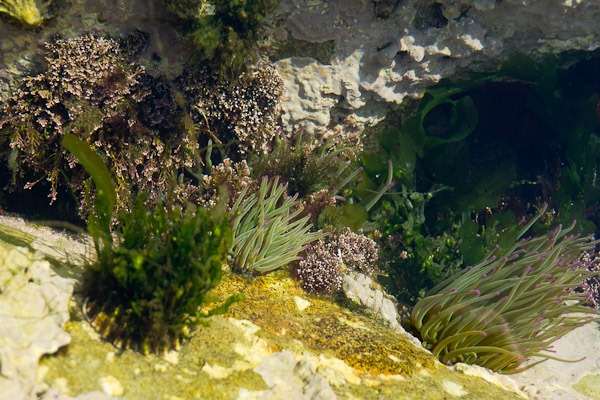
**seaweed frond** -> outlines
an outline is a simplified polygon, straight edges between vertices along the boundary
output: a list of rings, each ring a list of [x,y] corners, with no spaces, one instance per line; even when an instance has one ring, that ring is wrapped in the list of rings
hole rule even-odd
[[[5,13],[26,25],[33,26],[38,26],[42,24],[47,13],[49,2],[50,1],[44,2],[37,0],[0,0],[0,13]]]

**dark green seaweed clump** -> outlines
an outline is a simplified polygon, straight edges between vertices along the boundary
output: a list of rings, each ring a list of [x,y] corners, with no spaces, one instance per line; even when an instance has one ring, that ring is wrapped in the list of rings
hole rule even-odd
[[[208,61],[220,76],[230,79],[236,79],[241,72],[243,72],[248,61],[254,61],[258,60],[257,43],[261,37],[267,16],[277,5],[277,0],[215,0],[210,2],[203,0],[164,0],[168,7],[189,24],[189,36],[198,50],[200,57]],[[203,15],[195,10],[206,9],[210,10]]]
[[[139,197],[131,213],[121,213],[119,219],[123,237],[117,244],[101,246],[98,252],[98,260],[85,273],[84,294],[90,299],[86,309],[93,324],[103,337],[122,348],[134,348],[146,353],[153,351],[163,351],[172,347],[177,348],[182,338],[194,323],[207,292],[218,284],[231,242],[231,232],[228,219],[223,213],[210,215],[205,209],[189,204],[183,211],[180,205],[158,205],[153,212],[148,212],[143,197]]]
[[[92,324],[103,337],[122,349],[135,348],[145,353],[163,351],[172,347],[178,348],[180,342],[200,315],[199,310],[208,291],[219,283],[232,241],[230,221],[223,207],[215,206],[210,211],[188,203],[185,209],[172,199],[172,192],[168,192],[166,201],[159,201],[153,210],[148,210],[145,194],[138,195],[130,212],[120,211],[117,217],[118,232],[111,232],[111,222],[116,204],[116,192],[109,173],[100,156],[86,143],[72,134],[66,134],[61,143],[82,165],[91,176],[96,187],[95,202],[87,220],[88,229],[94,241],[97,259],[85,272],[83,293],[89,301],[85,307]],[[222,306],[211,311],[209,315],[225,312],[230,304],[241,299],[241,295],[231,296]]]

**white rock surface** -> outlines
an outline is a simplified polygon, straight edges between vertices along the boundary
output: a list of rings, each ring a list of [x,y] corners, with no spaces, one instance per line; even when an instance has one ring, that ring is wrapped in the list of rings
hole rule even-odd
[[[398,322],[398,318],[396,308],[391,299],[380,289],[372,287],[373,283],[372,279],[364,274],[360,273],[355,275],[345,274],[343,277],[343,281],[342,285],[344,292],[348,298],[366,307],[374,313],[383,317],[389,324],[391,328],[395,330],[402,329]]]
[[[569,50],[593,51],[600,46],[600,2],[593,0],[571,0],[559,1],[537,0],[439,0],[433,1],[411,0],[398,1],[386,0],[286,0],[280,2],[279,13],[286,29],[293,38],[314,43],[333,41],[334,50],[329,63],[325,66],[310,58],[296,57],[281,60],[276,64],[286,83],[287,97],[283,109],[283,120],[289,133],[302,124],[312,131],[335,127],[344,116],[353,115],[355,123],[359,125],[371,124],[383,118],[389,105],[399,104],[407,97],[418,97],[426,87],[458,72],[497,65],[508,56],[516,53],[532,55],[554,54]]]
[[[560,400],[564,399],[577,400],[586,400],[590,398],[574,390],[573,385],[577,383],[586,375],[595,375],[600,374],[600,325],[596,323],[590,323],[573,331],[553,343],[555,353],[551,355],[564,359],[571,360],[585,359],[574,363],[569,363],[552,360],[548,360],[512,377],[532,400]]]
[[[9,230],[20,232],[23,238],[27,238],[31,241],[30,246],[36,251],[41,253],[47,258],[52,259],[64,264],[74,264],[79,266],[84,264],[86,260],[92,259],[95,252],[91,238],[85,235],[80,235],[75,241],[73,236],[67,235],[54,230],[48,226],[34,226],[28,223],[22,218],[15,216],[0,215],[0,230]]]
[[[246,389],[241,389],[237,400],[259,399],[264,400],[288,399],[299,400],[335,400],[337,397],[333,391],[327,379],[320,375],[311,361],[307,359],[296,361],[292,353],[288,351],[281,351],[264,358],[255,372],[261,376],[269,388],[263,391],[250,391]]]
[[[386,294],[383,290],[375,285],[370,277],[361,273],[353,275],[345,274],[343,277],[342,287],[345,294],[348,298],[365,307],[375,314],[379,315],[385,319],[393,330],[404,335],[419,348],[421,347],[420,341],[406,331],[400,324],[396,307],[390,296]]]
[[[35,386],[39,358],[43,355],[53,353],[70,342],[70,336],[62,329],[69,318],[69,300],[73,291],[74,280],[60,277],[53,272],[48,261],[43,258],[40,253],[33,253],[26,248],[9,246],[0,241],[0,393],[7,399],[23,399],[34,398],[37,390]]]

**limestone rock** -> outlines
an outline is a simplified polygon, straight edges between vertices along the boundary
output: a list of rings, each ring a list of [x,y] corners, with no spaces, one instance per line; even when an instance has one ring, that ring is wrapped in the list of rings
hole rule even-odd
[[[335,127],[341,115],[353,114],[357,125],[373,124],[383,118],[386,108],[399,104],[406,98],[418,97],[424,89],[458,72],[496,66],[510,55],[517,53],[538,56],[566,51],[592,51],[600,47],[600,3],[596,1],[574,0],[549,2],[545,0],[491,0],[381,1],[359,0],[289,0],[281,2],[279,12],[286,29],[294,39],[315,43],[334,42],[334,51],[328,64],[322,64],[310,58],[289,58],[278,61],[277,66],[286,81],[287,99],[283,106],[283,120],[289,133],[301,125],[317,130]]]
[[[73,291],[74,280],[60,277],[53,272],[49,263],[38,253],[33,253],[23,247],[13,247],[0,241],[0,393],[8,399],[16,399],[35,398],[35,382],[39,359],[42,355],[53,353],[70,342],[70,336],[62,329],[69,318],[69,300]]]
[[[528,394],[531,399],[548,400],[566,399],[581,400],[592,398],[597,399],[597,385],[591,388],[586,388],[586,377],[596,377],[596,384],[600,371],[600,328],[597,322],[593,322],[570,332],[553,343],[553,349],[556,353],[552,355],[569,360],[580,360],[579,362],[567,363],[555,360],[547,360],[522,373],[510,377]],[[536,357],[531,361],[537,361]]]
[[[342,286],[345,294],[350,299],[365,307],[375,314],[380,316],[387,321],[390,327],[395,331],[404,335],[418,347],[421,347],[420,342],[411,335],[406,332],[404,328],[400,325],[396,306],[389,296],[380,288],[374,287],[372,279],[367,275],[359,273],[354,276],[349,274],[344,275]]]
[[[290,351],[282,351],[273,354],[263,359],[259,367],[255,370],[263,379],[270,389],[258,392],[252,392],[242,389],[238,399],[259,399],[264,400],[275,399],[314,400],[334,400],[338,398],[333,391],[328,381],[324,377],[317,373],[316,369],[310,360],[306,359],[296,361]]]

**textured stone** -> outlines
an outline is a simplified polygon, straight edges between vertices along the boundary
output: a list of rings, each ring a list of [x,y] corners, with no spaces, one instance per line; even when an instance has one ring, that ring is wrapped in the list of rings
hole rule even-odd
[[[38,253],[33,253],[23,247],[13,247],[0,240],[0,392],[8,399],[26,399],[35,397],[35,384],[39,358],[43,355],[53,353],[70,342],[70,336],[62,330],[69,317],[69,300],[72,294],[74,281],[56,275],[52,270],[49,263]]]
[[[529,395],[530,399],[549,400],[569,399],[578,400],[583,400],[591,398],[585,388],[585,377],[600,374],[600,331],[598,322],[593,322],[570,332],[553,343],[552,356],[568,360],[581,360],[577,362],[569,363],[553,360],[547,360],[519,374],[511,376],[516,383]],[[530,362],[535,362],[539,358],[533,358]]]
[[[548,2],[547,0],[478,0],[438,0],[434,2],[415,0],[397,1],[385,8],[370,0],[289,0],[281,2],[279,12],[285,21],[285,27],[295,39],[316,43],[332,41],[335,45],[333,54],[328,64],[321,64],[312,59],[295,57],[281,60],[276,65],[286,81],[287,99],[283,106],[283,121],[290,132],[299,125],[318,130],[335,127],[341,115],[353,114],[357,125],[372,124],[382,119],[389,107],[399,104],[407,97],[417,97],[428,87],[442,79],[467,70],[479,70],[497,65],[508,56],[517,53],[538,56],[572,50],[592,51],[600,47],[600,3],[596,1],[574,0]]]
[[[294,301],[299,311],[303,311],[307,309],[311,305],[310,301],[309,301],[298,296],[294,296]]]
[[[365,307],[375,314],[380,316],[387,321],[391,329],[406,336],[410,341],[418,347],[422,347],[420,343],[415,337],[411,335],[400,325],[396,306],[389,296],[379,288],[375,287],[371,278],[364,274],[359,273],[355,275],[345,274],[343,277],[342,287],[347,297],[352,300]]]
[[[282,351],[273,354],[263,359],[259,367],[255,370],[263,379],[269,388],[268,390],[253,392],[243,389],[240,392],[238,399],[266,399],[325,400],[333,400],[337,398],[328,381],[316,371],[314,364],[310,360],[304,359],[296,362],[292,353],[288,351]]]
[[[383,292],[379,289],[374,289],[371,287],[372,281],[369,277],[363,274],[358,274],[354,277],[346,273],[343,278],[343,288],[345,293],[348,298],[364,306],[376,314],[380,314],[394,329],[398,324],[397,317],[392,301],[384,296]],[[393,313],[384,314],[384,310],[388,312],[393,309]],[[386,306],[389,303],[393,307]]]

